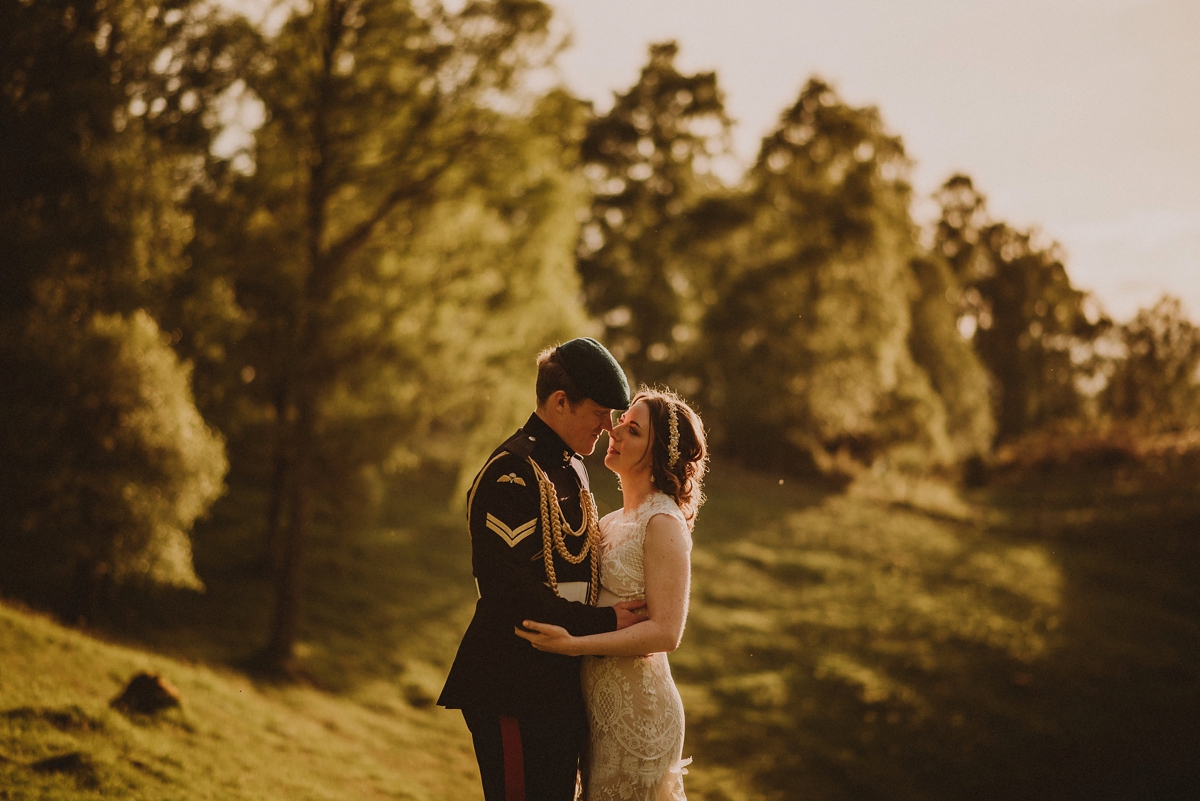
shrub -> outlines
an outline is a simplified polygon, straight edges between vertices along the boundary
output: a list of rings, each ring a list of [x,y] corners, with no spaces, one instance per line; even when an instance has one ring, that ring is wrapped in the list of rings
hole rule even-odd
[[[13,382],[0,391],[0,445],[5,452],[3,521],[16,549],[52,567],[74,571],[71,614],[90,618],[113,585],[133,582],[202,589],[193,567],[189,529],[221,493],[227,465],[222,439],[207,427],[193,403],[189,366],[180,362],[151,316],[140,310],[128,315],[95,314],[75,325],[53,314],[34,314],[22,337],[24,349],[5,355]]]

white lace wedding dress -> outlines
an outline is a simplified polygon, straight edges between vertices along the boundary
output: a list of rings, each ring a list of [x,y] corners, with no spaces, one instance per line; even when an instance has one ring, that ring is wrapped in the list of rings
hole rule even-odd
[[[590,731],[584,797],[587,801],[685,801],[682,776],[689,761],[681,759],[684,734],[684,710],[671,674],[666,652],[636,657],[584,657],[582,679]],[[671,497],[655,492],[630,516],[619,509],[600,520],[602,588],[598,604],[607,605],[645,597],[643,546],[648,521],[656,514],[667,514],[684,521],[682,513]]]

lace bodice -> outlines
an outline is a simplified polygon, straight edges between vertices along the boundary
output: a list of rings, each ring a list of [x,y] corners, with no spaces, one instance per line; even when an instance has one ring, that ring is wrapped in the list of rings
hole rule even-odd
[[[652,493],[631,515],[620,509],[607,515],[600,521],[601,539],[600,555],[601,590],[600,605],[645,598],[644,555],[644,543],[648,522],[656,514],[667,514],[686,524],[683,514],[672,498],[662,493]]]
[[[586,800],[591,801],[686,801],[682,781],[689,761],[680,758],[684,734],[684,711],[664,652],[638,657],[584,657],[582,679],[591,735],[587,764]],[[601,519],[601,604],[645,598],[644,543],[648,521],[657,514],[668,514],[684,522],[682,513],[671,497],[655,492],[630,515],[619,509]]]

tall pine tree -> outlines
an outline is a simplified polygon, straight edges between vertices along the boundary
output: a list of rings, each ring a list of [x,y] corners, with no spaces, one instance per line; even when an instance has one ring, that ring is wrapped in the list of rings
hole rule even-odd
[[[678,48],[674,41],[651,46],[648,61],[635,85],[616,97],[612,110],[591,122],[582,144],[582,160],[594,197],[582,230],[578,266],[584,282],[588,309],[604,323],[607,342],[636,380],[652,384],[675,378],[684,356],[696,340],[706,279],[689,256],[689,213],[704,196],[721,186],[711,172],[713,160],[727,150],[729,124],[715,73],[682,74],[675,65]]]

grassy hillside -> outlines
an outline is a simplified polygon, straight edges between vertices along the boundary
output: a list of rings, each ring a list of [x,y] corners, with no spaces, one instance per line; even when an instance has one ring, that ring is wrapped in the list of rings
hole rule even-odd
[[[964,498],[941,486],[867,477],[842,495],[717,464],[695,536],[693,605],[684,644],[671,658],[688,713],[689,797],[695,799],[1186,798],[1200,792],[1194,745],[1200,738],[1200,509],[1194,465],[1153,468],[1105,467],[1006,481]],[[0,798],[480,799],[467,733],[457,715],[431,706],[475,599],[460,515],[445,508],[440,484],[398,489],[385,518],[397,524],[359,532],[328,527],[312,550],[309,609],[302,646],[307,686],[279,687],[252,682],[238,667],[263,640],[270,609],[268,583],[252,566],[257,549],[252,496],[232,496],[197,537],[197,560],[207,593],[127,600],[127,612],[97,639],[9,607],[0,607]],[[159,670],[181,689],[185,707],[156,721],[130,721],[107,706],[135,669]],[[64,773],[39,773],[31,767],[41,759],[79,753]],[[593,468],[601,509],[617,502],[615,484]]]
[[[218,517],[197,533],[197,560],[207,593],[128,599],[126,613],[96,638],[63,627],[41,616],[0,605],[0,799],[79,799],[107,797],[138,799],[470,799],[480,795],[469,737],[459,717],[433,706],[442,678],[442,666],[469,618],[473,591],[457,516],[436,505],[413,514],[414,528],[387,528],[346,536],[329,528],[314,550],[310,574],[312,589],[303,653],[309,680],[304,686],[277,686],[252,681],[237,667],[263,643],[270,611],[269,584],[251,564],[255,550],[252,497],[234,497],[222,505]],[[138,670],[156,670],[180,689],[183,712],[168,712],[159,720],[129,720],[107,705]],[[41,759],[81,753],[83,767],[61,773],[40,773],[30,767]],[[449,583],[440,576],[444,564],[451,565]]]
[[[258,686],[230,670],[186,663],[110,644],[65,629],[38,616],[0,606],[0,704],[0,799],[79,799],[107,797],[138,799],[438,799],[470,797],[476,781],[466,745],[441,714],[400,705],[373,708],[308,688],[275,689]],[[130,720],[107,705],[136,670],[160,671],[178,687],[184,700],[182,711],[169,711],[157,719]],[[78,754],[56,770],[38,762]]]
[[[690,743],[698,765],[692,786],[707,798],[933,799],[1200,798],[1200,768],[1194,757],[1200,736],[1200,500],[1194,466],[1182,474],[1100,468],[1083,473],[1033,476],[979,493],[960,503],[942,488],[867,480],[844,496],[821,497],[747,475],[721,484],[698,532],[693,612],[684,646],[672,662],[686,692]]]

